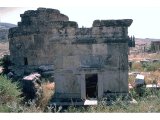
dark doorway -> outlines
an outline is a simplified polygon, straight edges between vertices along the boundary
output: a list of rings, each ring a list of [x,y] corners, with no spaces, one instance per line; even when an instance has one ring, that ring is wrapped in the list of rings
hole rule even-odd
[[[86,85],[86,98],[97,98],[97,94],[98,92],[97,93],[98,89],[97,91],[98,86],[97,88],[98,75],[96,74],[87,74],[85,75]]]
[[[28,62],[27,57],[24,57],[24,65],[28,65]]]

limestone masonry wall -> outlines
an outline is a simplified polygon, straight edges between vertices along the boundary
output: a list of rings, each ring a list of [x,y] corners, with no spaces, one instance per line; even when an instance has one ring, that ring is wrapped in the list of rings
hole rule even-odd
[[[10,56],[11,60],[14,65],[14,70],[19,70],[20,74],[24,74],[25,72],[30,70],[33,71],[37,68],[42,65],[53,65],[54,73],[54,77],[56,85],[56,91],[55,95],[60,98],[66,96],[86,98],[85,85],[85,74],[98,74],[98,97],[101,97],[106,91],[119,92],[128,92],[128,39],[129,41],[128,32],[128,27],[131,25],[132,21],[131,19],[114,20],[95,20],[91,28],[78,28],[78,24],[74,21],[70,21],[67,15],[61,14],[59,10],[42,8],[38,8],[37,10],[30,10],[23,13],[25,14],[21,14],[21,22],[18,23],[18,27],[12,28],[9,31],[9,42]]]

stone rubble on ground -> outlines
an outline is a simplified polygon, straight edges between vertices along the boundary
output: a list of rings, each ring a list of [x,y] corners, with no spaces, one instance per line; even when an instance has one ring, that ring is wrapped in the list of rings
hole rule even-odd
[[[23,80],[37,80],[42,76],[38,73],[33,73],[27,76],[23,77]]]
[[[138,104],[138,103],[135,99],[131,99],[133,100],[129,101],[130,104]]]

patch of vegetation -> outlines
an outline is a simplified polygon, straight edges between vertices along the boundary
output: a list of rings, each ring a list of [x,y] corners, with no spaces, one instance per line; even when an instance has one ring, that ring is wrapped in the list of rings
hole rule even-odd
[[[136,113],[143,112],[141,113],[152,112],[160,112],[160,103],[159,105],[160,99],[160,91],[157,91],[145,89],[143,96],[144,97],[139,97],[135,91],[134,89],[131,93],[132,97],[136,99],[137,103],[128,103],[130,102],[121,98],[123,97],[119,97],[114,101],[112,101],[112,105],[108,105],[106,104],[102,101],[96,106],[90,106],[84,107],[86,106],[80,107],[71,106],[64,112],[72,112],[70,113],[76,112],[81,113],[81,112],[98,113],[111,113],[109,112],[115,113],[119,112],[120,113]]]
[[[0,76],[0,95],[1,101],[0,102],[4,103],[13,101],[18,102],[20,100],[19,97],[21,95],[21,91],[17,82],[12,83],[12,81],[8,79],[4,76]]]
[[[152,54],[150,54],[150,58],[153,59],[160,59],[160,54],[156,53]]]
[[[7,78],[7,77],[1,75],[0,78],[0,112],[16,112],[14,113],[21,112],[51,112],[53,109],[55,112],[54,108],[48,106],[48,104],[53,95],[54,91],[53,89],[48,89],[48,84],[46,83],[43,84],[42,88],[42,95],[37,101],[35,100],[24,101],[24,97],[23,99],[22,94],[20,83],[16,82],[12,82],[12,80],[8,79]]]
[[[131,75],[129,76],[128,77],[128,81],[130,84],[134,84],[136,76],[137,75]]]
[[[5,76],[0,76],[0,112],[16,112],[20,111],[18,109],[17,111],[14,109],[17,104],[19,104],[22,99],[20,96],[21,95],[21,91],[17,82],[12,83],[12,81],[7,79]]]
[[[142,66],[140,62],[133,62],[132,66],[131,71],[136,71],[140,72],[144,70],[143,69]]]
[[[52,87],[53,84],[48,82],[44,82],[44,84],[43,82],[41,88],[42,86],[42,90],[41,97],[37,100],[36,105],[38,107],[43,111],[47,111],[51,108],[48,107],[48,105],[54,94],[54,89],[52,88],[53,86]]]
[[[136,71],[141,72],[145,71],[146,72],[151,71],[155,71],[159,69],[160,67],[160,62],[146,62],[142,64],[143,63],[138,62],[134,62],[132,65],[131,71]]]
[[[143,67],[144,71],[154,71],[158,70],[159,67],[160,69],[160,62],[154,62],[148,63],[150,62],[146,63],[143,63],[142,65],[142,69]]]

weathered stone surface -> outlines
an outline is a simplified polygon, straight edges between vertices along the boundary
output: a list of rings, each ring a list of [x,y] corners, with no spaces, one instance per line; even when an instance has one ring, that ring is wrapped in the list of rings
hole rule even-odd
[[[131,25],[132,21],[131,19],[116,20],[97,20],[93,22],[93,26],[90,28],[78,28],[78,24],[73,21],[69,21],[69,18],[65,15],[61,14],[60,11],[53,9],[40,8],[34,11],[27,11],[21,15],[21,21],[16,28],[11,28],[9,31],[10,55],[11,60],[17,68],[23,66],[23,69],[20,71],[26,71],[29,67],[27,66],[33,66],[33,71],[38,68],[43,74],[47,75],[54,76],[55,86],[55,98],[79,98],[86,99],[87,96],[86,81],[88,74],[91,75],[97,76],[97,82],[94,88],[98,91],[93,91],[97,94],[96,98],[101,98],[106,91],[121,93],[128,93],[128,39],[129,41],[128,32],[128,27]]]
[[[43,65],[39,67],[38,66],[38,71],[41,73],[42,77],[48,77],[46,78],[53,76],[54,76],[54,68],[55,70],[54,65]],[[53,81],[53,80],[52,79],[52,81]]]
[[[45,71],[47,72],[42,72],[42,76],[45,77],[49,77],[54,75],[54,71]]]
[[[39,9],[35,10],[29,10],[20,15],[21,19],[22,17],[21,23],[18,24],[21,25],[30,25],[34,24],[41,23],[41,21],[67,21],[70,19],[65,15],[60,13],[60,11],[55,9],[37,8]]]
[[[133,21],[132,19],[123,19],[121,20],[96,20],[94,21],[92,26],[95,27],[100,27],[104,26],[108,27],[113,26],[117,26],[115,27],[122,26],[129,27]]]
[[[11,79],[14,75],[12,72],[10,72],[7,74],[7,78]]]
[[[52,71],[54,70],[54,65],[43,65],[38,68],[41,72]]]

